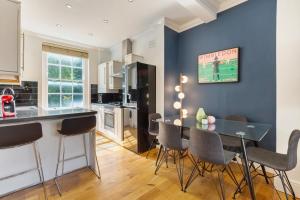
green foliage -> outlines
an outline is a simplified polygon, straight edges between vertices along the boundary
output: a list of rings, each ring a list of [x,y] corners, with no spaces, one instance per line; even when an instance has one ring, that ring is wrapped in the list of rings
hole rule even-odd
[[[48,108],[62,107],[83,106],[83,86],[82,82],[83,78],[83,62],[82,58],[78,58],[67,56],[60,55],[56,54],[48,54]]]

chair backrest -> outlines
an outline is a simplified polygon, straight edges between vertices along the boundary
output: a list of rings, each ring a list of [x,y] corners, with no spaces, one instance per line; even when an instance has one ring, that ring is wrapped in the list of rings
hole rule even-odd
[[[287,171],[291,170],[295,168],[297,164],[297,150],[300,137],[300,130],[294,130],[290,136],[288,145],[288,149],[287,153],[288,157],[288,162]]]
[[[81,117],[75,118],[65,119],[62,121],[62,125],[61,129],[60,134],[65,135],[76,135],[86,133],[92,131],[96,126],[96,117],[94,116],[89,116],[87,117]]]
[[[42,127],[40,123],[28,123],[30,124],[13,125],[0,127],[0,149],[11,148],[16,146],[20,146],[28,144],[33,142],[41,138],[43,134],[42,131]]]
[[[203,161],[209,162],[215,164],[226,164],[225,161],[223,146],[220,136],[217,133],[198,129],[194,128],[190,128],[190,144],[189,149],[191,153],[191,154]]]
[[[248,122],[247,118],[245,116],[235,115],[229,115],[225,117],[225,120],[237,121],[242,122],[246,122],[244,123]]]
[[[181,150],[182,144],[182,140],[181,127],[170,124],[167,124],[163,122],[159,122],[159,129],[158,140],[161,145],[166,148],[177,150]]]
[[[159,128],[159,123],[154,120],[160,119],[162,118],[160,114],[158,113],[151,113],[153,114],[149,114],[149,121],[148,132],[154,132],[154,133],[158,132]]]

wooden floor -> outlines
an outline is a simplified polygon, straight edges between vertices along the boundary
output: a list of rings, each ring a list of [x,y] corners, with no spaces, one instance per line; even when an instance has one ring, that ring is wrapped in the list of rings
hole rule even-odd
[[[143,156],[137,155],[125,149],[100,135],[97,139],[97,152],[100,163],[102,179],[101,181],[96,178],[92,172],[87,169],[83,169],[64,176],[62,183],[63,194],[61,198],[57,192],[53,181],[46,182],[46,187],[48,199],[79,200],[100,200],[104,199],[113,200],[132,200],[137,199],[144,200],[165,199],[174,200],[190,200],[197,199],[210,200],[219,199],[217,191],[212,178],[208,175],[205,177],[199,177],[195,180],[186,193],[181,191],[179,185],[175,166],[169,161],[169,168],[163,165],[158,174],[154,176],[156,150],[153,150],[148,160]],[[267,185],[262,177],[259,177],[254,180],[255,189],[258,200],[264,200],[279,199],[271,185]],[[42,186],[36,186],[36,187],[18,192],[6,197],[2,198],[4,200],[21,199],[29,200],[44,199]],[[228,199],[232,199],[232,195],[234,190],[234,186],[230,179],[225,174],[226,194]],[[248,189],[244,189],[242,194],[239,195],[237,199],[249,199]],[[190,162],[186,159],[185,180],[189,174],[191,166]],[[233,166],[235,173],[240,174],[237,167]]]

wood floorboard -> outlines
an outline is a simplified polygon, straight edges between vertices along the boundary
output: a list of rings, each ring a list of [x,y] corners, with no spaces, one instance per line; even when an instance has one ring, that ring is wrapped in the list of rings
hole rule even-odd
[[[219,197],[213,179],[217,178],[216,173],[212,176],[206,173],[205,177],[198,177],[192,184],[185,193],[180,190],[176,169],[171,160],[167,169],[164,163],[157,175],[154,175],[156,154],[157,150],[152,150],[148,159],[143,155],[137,155],[112,142],[108,139],[102,136],[98,136],[96,141],[97,143],[97,153],[100,164],[102,180],[98,180],[91,171],[87,169],[83,169],[64,176],[59,180],[62,186],[63,193],[62,197],[59,196],[53,181],[49,181],[45,183],[48,197],[49,200],[55,200],[59,199],[66,200],[136,200],[134,199],[143,200],[210,200],[219,199]],[[37,200],[44,199],[43,190],[42,186],[40,185],[18,192],[2,198],[0,200]],[[275,191],[271,186],[266,184],[263,177],[258,177],[254,179],[256,195],[258,200],[274,200],[279,199]],[[225,173],[225,179],[226,195],[227,199],[232,199],[232,195],[235,189],[235,185],[231,181]],[[185,163],[184,176],[186,181],[191,169],[191,163],[186,159]],[[247,188],[246,187],[240,195],[236,198],[244,200],[250,199]],[[233,170],[240,181],[241,173],[236,165],[232,164]],[[283,193],[280,193],[282,199],[284,199]]]

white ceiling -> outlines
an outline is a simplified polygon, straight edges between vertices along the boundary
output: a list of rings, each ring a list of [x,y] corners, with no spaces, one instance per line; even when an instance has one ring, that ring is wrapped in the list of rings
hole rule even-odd
[[[132,4],[127,0],[22,0],[22,28],[25,30],[49,36],[85,44],[97,47],[109,47],[119,42],[124,39],[135,35],[146,30],[150,26],[164,17],[168,18],[179,31],[201,23],[206,20],[199,19],[205,14],[197,16],[194,11],[198,8],[191,9],[191,5],[186,5],[182,1],[197,3],[205,2],[214,7],[217,12],[224,10],[243,2],[247,0],[134,0]],[[68,9],[65,4],[69,4],[73,7]],[[105,19],[109,20],[109,23],[104,23]],[[57,28],[57,24],[63,25]]]

